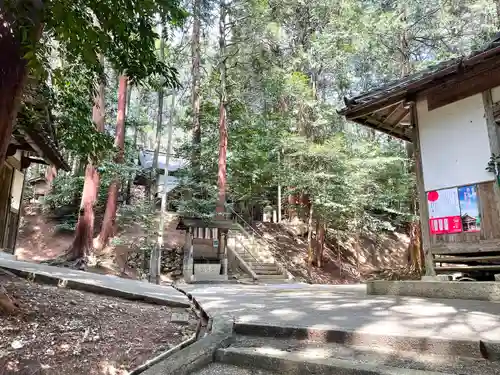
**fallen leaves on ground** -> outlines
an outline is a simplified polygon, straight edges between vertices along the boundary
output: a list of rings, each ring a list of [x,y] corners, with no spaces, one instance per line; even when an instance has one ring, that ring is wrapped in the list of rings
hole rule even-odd
[[[151,358],[189,338],[195,332],[196,318],[189,310],[128,301],[122,299],[50,286],[30,283],[23,279],[9,276],[0,276],[0,283],[19,305],[19,310],[14,314],[0,316],[0,375],[50,375],[54,374],[89,375],[122,375]],[[189,317],[187,324],[170,322],[172,313],[185,314]]]

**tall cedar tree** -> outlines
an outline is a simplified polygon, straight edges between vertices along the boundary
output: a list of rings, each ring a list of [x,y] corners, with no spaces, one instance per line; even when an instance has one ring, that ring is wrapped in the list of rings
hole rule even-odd
[[[104,248],[108,243],[110,238],[114,235],[116,228],[117,203],[120,186],[120,177],[115,177],[109,187],[107,201],[104,218],[102,224],[98,240],[98,248]],[[122,165],[124,158],[125,124],[125,119],[127,96],[127,86],[128,78],[122,74],[119,78],[118,99],[118,108],[115,139],[115,146],[118,150],[115,162]]]
[[[94,160],[89,159],[85,171],[84,184],[79,215],[73,242],[67,254],[69,260],[84,260],[92,253],[93,249],[94,221],[95,216],[94,211],[94,206],[97,199],[100,181],[100,176],[94,164]],[[104,94],[105,88],[103,79],[101,79],[98,90],[95,97],[92,117],[98,131],[104,133],[105,121],[105,101]]]
[[[149,183],[152,185],[152,189],[150,186],[150,196],[152,207],[153,212],[156,207],[156,194],[158,190],[156,182],[159,174],[158,163],[160,149],[161,143],[161,138],[163,129],[163,113],[164,91],[163,87],[160,85],[157,93],[158,99],[158,103],[157,124],[156,129],[155,148]],[[162,22],[161,29],[160,48],[159,53],[159,57],[162,62],[165,60],[165,43],[164,39],[166,38],[166,24]]]
[[[192,77],[192,136],[193,149],[191,162],[196,176],[198,176],[201,153],[201,136],[200,113],[200,42],[201,20],[201,10],[202,0],[193,0],[193,26],[191,47],[192,57],[192,67],[191,71]]]
[[[227,104],[226,83],[226,9],[226,5],[224,0],[221,0],[220,5],[219,36],[219,54],[220,52],[219,60],[220,85],[219,102],[219,147],[218,170],[218,191],[217,212],[219,215],[223,215],[225,210],[226,196],[227,164],[227,112],[226,108]]]

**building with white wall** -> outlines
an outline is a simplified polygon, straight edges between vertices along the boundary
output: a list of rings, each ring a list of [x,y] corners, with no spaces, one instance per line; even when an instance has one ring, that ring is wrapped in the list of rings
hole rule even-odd
[[[499,185],[500,165],[495,157],[500,155],[500,40],[496,39],[483,49],[469,56],[446,61],[363,94],[346,100],[346,107],[340,111],[347,119],[413,143],[415,154],[423,249],[425,254],[427,275],[467,270],[500,273],[500,190]]]

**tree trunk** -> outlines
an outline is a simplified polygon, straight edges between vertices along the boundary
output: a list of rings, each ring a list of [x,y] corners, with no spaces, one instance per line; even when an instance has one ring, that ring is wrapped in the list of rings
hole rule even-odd
[[[201,160],[201,136],[200,113],[200,41],[201,19],[201,10],[202,0],[193,0],[193,24],[192,41],[191,45],[192,49],[192,68],[191,72],[192,76],[192,143],[193,149],[191,162],[195,176],[199,176],[199,168]]]
[[[90,161],[85,170],[85,178],[80,211],[78,222],[76,227],[75,236],[68,257],[69,261],[80,259],[84,259],[91,255],[93,249],[94,213],[94,206],[98,192],[99,180],[99,176],[97,171]]]
[[[97,198],[100,180],[100,177],[94,165],[92,160],[88,160],[88,163],[85,169],[85,176],[79,216],[74,239],[67,255],[69,260],[86,259],[92,253],[93,249],[94,219],[94,208]],[[105,89],[103,80],[101,80],[96,97],[94,101],[93,114],[93,120],[98,131],[103,132],[105,125],[105,106],[104,93]],[[100,62],[103,63],[102,57]]]
[[[127,183],[126,198],[126,204],[130,205],[131,201],[131,188],[133,181],[134,177],[134,173],[133,172],[130,178],[129,178]],[[138,152],[137,151],[137,146],[138,130],[136,126],[134,130],[133,147],[134,153]]]
[[[309,282],[312,282],[312,273],[313,253],[312,239],[313,225],[313,215],[314,211],[313,207],[313,203],[311,201],[309,208],[308,229],[308,274]]]
[[[158,188],[157,185],[157,181],[159,173],[158,166],[158,162],[161,142],[163,122],[163,110],[164,92],[163,87],[159,87],[157,94],[158,98],[158,103],[157,124],[156,128],[155,149],[150,177],[151,188],[150,188],[152,211],[156,210],[156,196]],[[160,61],[164,61],[165,48],[164,39],[166,36],[165,28],[166,30],[166,25],[162,23],[161,27],[160,52]]]
[[[168,136],[166,152],[166,164],[164,170],[164,174],[165,178],[163,188],[161,202],[161,207],[157,243],[156,247],[151,254],[150,265],[150,282],[160,283],[161,267],[161,256],[164,245],[165,217],[168,211],[167,206],[168,191],[167,190],[168,167],[171,149],[173,126],[173,122],[175,114],[175,94],[173,94],[172,99],[169,122],[167,132],[168,132]]]
[[[495,3],[496,8],[497,22],[496,21],[497,27],[497,31],[500,27],[500,0],[496,0]]]
[[[52,187],[52,184],[54,180],[57,175],[57,169],[55,166],[49,165],[46,169],[45,178],[46,178],[49,189],[49,191]]]
[[[225,60],[226,52],[226,41],[225,37],[226,33],[226,5],[224,0],[221,0],[220,5],[219,34],[219,52],[220,92],[219,97],[220,101],[219,106],[219,148],[218,171],[218,191],[217,214],[223,216],[225,211],[226,195],[227,158],[227,118],[226,107],[227,103],[226,84],[226,64]]]
[[[282,150],[278,150],[278,186],[277,207],[277,222],[280,223],[282,219],[282,195],[281,174],[281,154]]]
[[[289,220],[294,220],[292,219],[298,218],[298,209],[300,202],[300,201],[299,197],[297,193],[293,193],[288,195],[288,212]]]
[[[10,141],[15,120],[20,107],[22,94],[27,78],[28,71],[27,66],[27,61],[24,57],[29,47],[34,48],[35,44],[40,39],[42,29],[41,20],[42,1],[38,0],[19,1],[14,9],[15,15],[8,10],[6,5],[2,5],[0,12],[0,52],[0,165],[4,162]]]
[[[79,175],[80,171],[80,160],[78,156],[79,155],[74,155],[74,156],[71,169],[71,176],[75,177]]]
[[[321,268],[323,264],[323,256],[325,237],[325,224],[320,220],[318,220],[317,225],[317,239],[316,260],[316,264],[318,268]]]
[[[415,257],[414,254],[421,254],[421,245],[420,236],[415,236],[421,232],[420,225],[420,221],[418,217],[418,207],[417,188],[415,184],[411,190],[410,203],[411,204],[410,211],[415,215],[416,219],[411,221],[409,231],[410,235],[409,256],[410,267],[415,269],[421,271],[421,267],[419,264],[419,257]],[[405,27],[402,32],[400,43],[401,77],[411,73],[410,55],[409,48],[406,25],[407,19],[407,6],[404,5],[402,16],[403,27]],[[408,160],[414,161],[414,145],[410,142],[405,142],[405,147]],[[415,174],[414,168],[410,167],[408,171],[410,173]]]
[[[113,237],[116,231],[116,222],[117,204],[120,185],[120,179],[116,177],[109,186],[107,202],[104,216],[98,240],[98,248],[101,249],[107,246],[110,238]],[[123,164],[124,152],[125,126],[125,118],[127,91],[127,85],[128,77],[121,75],[119,79],[118,100],[118,108],[115,141],[115,146],[119,150],[115,160],[118,164]]]

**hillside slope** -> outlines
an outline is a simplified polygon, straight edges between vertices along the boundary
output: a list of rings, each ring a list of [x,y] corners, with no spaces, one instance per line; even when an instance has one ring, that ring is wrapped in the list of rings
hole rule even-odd
[[[384,278],[391,277],[391,274],[406,273],[407,253],[409,238],[404,234],[395,232],[361,237],[359,243],[351,238],[344,241],[327,241],[325,244],[323,264],[321,268],[313,267],[312,278],[309,282],[324,284],[337,284],[356,283],[380,275]],[[293,276],[299,279],[308,280],[307,273],[307,239],[293,234],[288,229],[286,223],[257,223],[254,228],[271,246],[275,258],[286,267]]]

